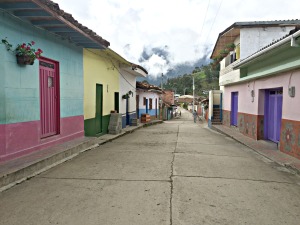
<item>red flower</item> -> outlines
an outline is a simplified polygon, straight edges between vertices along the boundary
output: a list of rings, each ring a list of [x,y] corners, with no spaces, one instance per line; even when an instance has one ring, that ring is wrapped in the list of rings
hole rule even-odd
[[[40,49],[37,50],[40,54],[44,52]]]
[[[31,41],[31,44],[34,45],[36,43],[33,41]]]
[[[24,42],[21,46],[21,48],[25,48],[26,44]]]
[[[30,46],[27,46],[26,50],[30,50],[31,49]]]

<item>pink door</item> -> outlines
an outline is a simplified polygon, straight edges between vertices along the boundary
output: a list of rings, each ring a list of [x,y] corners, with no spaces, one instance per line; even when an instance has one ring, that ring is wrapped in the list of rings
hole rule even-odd
[[[40,102],[41,124],[41,137],[43,138],[59,134],[59,86],[58,88],[59,83],[58,80],[59,80],[57,71],[57,64],[53,62],[47,60],[41,59],[39,62],[40,87]]]

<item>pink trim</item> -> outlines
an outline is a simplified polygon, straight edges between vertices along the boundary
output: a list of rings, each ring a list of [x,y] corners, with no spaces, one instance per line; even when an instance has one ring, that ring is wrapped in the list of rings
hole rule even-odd
[[[41,150],[48,147],[84,136],[84,116],[75,116],[73,117],[61,118],[60,122],[61,126],[60,128],[61,132],[59,135],[52,136],[48,138],[41,139],[40,125],[40,121],[25,122],[21,123],[12,124],[0,125],[0,162],[9,160],[17,158],[36,151]]]
[[[0,157],[5,154],[5,126],[7,125],[3,124],[0,124]]]

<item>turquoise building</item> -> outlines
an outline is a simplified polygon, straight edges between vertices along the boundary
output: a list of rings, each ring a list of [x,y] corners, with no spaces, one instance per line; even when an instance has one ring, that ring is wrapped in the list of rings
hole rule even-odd
[[[0,69],[1,73],[0,78],[0,161],[5,161],[31,153],[59,143],[84,136],[83,97],[84,93],[83,86],[83,48],[88,47],[99,49],[104,49],[110,44],[80,24],[62,10],[54,3],[45,5],[42,0],[23,3],[18,2],[0,3],[0,40],[5,39],[11,44],[13,50],[18,44],[35,42],[34,47],[43,50],[42,56],[34,61],[33,65],[22,65],[18,63],[14,52],[6,50],[5,44],[0,44]]]

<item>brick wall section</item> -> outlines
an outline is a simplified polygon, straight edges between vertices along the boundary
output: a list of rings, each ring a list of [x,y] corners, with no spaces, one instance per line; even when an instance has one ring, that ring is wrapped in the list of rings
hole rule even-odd
[[[230,127],[230,115],[231,111],[225,110],[223,110],[223,125]]]
[[[173,105],[174,103],[174,92],[170,90],[164,90],[165,93],[162,95],[162,98],[163,102],[168,103],[166,104]]]
[[[282,119],[281,127],[280,144],[280,151],[281,151],[297,158],[300,159],[300,121],[294,121],[290,120]]]

